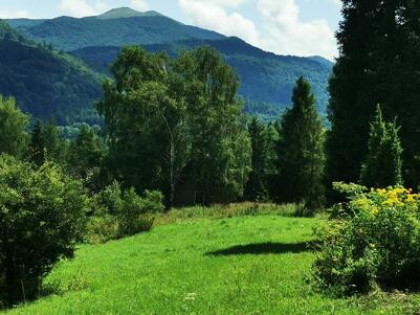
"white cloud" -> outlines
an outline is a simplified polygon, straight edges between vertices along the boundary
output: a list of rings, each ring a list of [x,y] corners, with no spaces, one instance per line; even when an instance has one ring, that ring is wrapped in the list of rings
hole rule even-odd
[[[336,5],[341,7],[342,3],[342,0],[326,0]]]
[[[337,55],[337,47],[334,32],[329,26],[327,21],[322,19],[308,22],[303,22],[299,20],[299,7],[294,0],[258,0],[258,9],[264,22],[264,32],[265,36],[261,39],[260,45],[266,49],[279,53],[286,54],[294,54],[303,56],[316,55],[320,55],[332,59]]]
[[[262,21],[258,28],[253,22],[237,12],[229,13],[227,7],[238,7],[248,0],[178,0],[179,6],[195,25],[216,31],[228,36],[237,36],[260,48],[280,54],[287,54],[303,56],[320,55],[332,59],[338,54],[334,32],[329,26],[327,21],[322,19],[304,22],[299,19],[299,8],[295,0],[256,0],[256,14],[260,15]]]
[[[228,36],[237,36],[250,42],[255,42],[259,36],[256,28],[254,24],[251,20],[247,19],[237,12],[228,13],[224,7],[231,6],[235,7],[245,3],[246,0],[215,0],[211,1],[199,0],[179,0],[179,5],[182,10],[192,21],[196,25],[219,32]]]
[[[13,18],[28,18],[29,16],[29,12],[25,10],[6,10],[0,9],[0,18],[4,19]]]
[[[130,3],[130,7],[132,7],[134,9],[141,11],[147,11],[149,8],[148,3],[144,0],[131,0]]]
[[[76,17],[81,17],[92,16],[100,14],[112,8],[107,4],[101,1],[102,0],[97,0],[94,4],[90,4],[87,0],[62,0],[59,6],[59,9],[69,15]]]

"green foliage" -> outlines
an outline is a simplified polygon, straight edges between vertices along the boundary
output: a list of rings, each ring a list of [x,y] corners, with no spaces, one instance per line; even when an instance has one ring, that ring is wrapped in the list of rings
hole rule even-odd
[[[43,165],[46,161],[52,161],[63,165],[65,161],[67,153],[67,143],[61,138],[59,130],[53,121],[51,121],[47,124],[43,124],[41,121],[37,121],[32,131],[29,146],[28,158],[37,165],[39,166]]]
[[[324,197],[324,186],[323,188],[325,155],[324,150],[324,132],[321,120],[315,108],[315,100],[309,82],[302,78],[297,81],[293,96],[293,107],[285,113],[281,120],[280,133],[280,139],[278,143],[278,170],[279,168],[277,199],[290,202],[305,203],[310,210],[314,210],[322,205]]]
[[[162,54],[150,54],[138,47],[126,47],[112,68],[116,83],[108,82],[104,85],[105,97],[97,106],[106,123],[110,139],[110,168],[116,178],[122,179],[125,186],[134,186],[137,190],[158,188],[166,193],[168,202],[171,206],[176,198],[177,186],[179,182],[190,182],[203,196],[203,202],[207,203],[213,200],[230,200],[242,195],[249,167],[250,151],[249,140],[241,124],[240,118],[241,104],[237,97],[238,79],[232,68],[227,65],[216,51],[208,48],[201,48],[184,54],[174,61]]]
[[[156,214],[164,211],[163,197],[160,192],[146,190],[142,197],[138,196],[134,189],[122,190],[118,182],[114,182],[106,187],[92,198],[92,207],[93,211],[90,217],[87,230],[86,240],[91,243],[102,243],[112,239],[115,239],[149,230],[152,228]]]
[[[132,235],[142,231],[147,231],[151,229],[153,225],[155,214],[161,212],[165,209],[163,205],[163,195],[158,192],[145,191],[144,195],[142,198],[138,196],[133,188],[125,191],[122,195],[122,204],[117,210],[116,214],[120,225],[120,235]]]
[[[101,187],[102,176],[101,171],[104,165],[104,160],[107,153],[107,149],[103,139],[97,135],[95,129],[83,123],[80,128],[79,133],[74,141],[71,142],[68,157],[68,166],[67,166],[69,173],[76,177],[84,180],[86,186],[95,191],[99,190]]]
[[[27,147],[29,136],[27,132],[27,129],[29,125],[29,116],[23,113],[20,109],[16,107],[16,103],[14,98],[4,98],[0,93],[0,154],[7,154],[19,157],[23,156]]]
[[[369,134],[369,123],[374,116],[376,103],[381,103],[385,119],[389,120],[398,117],[398,122],[401,127],[399,134],[404,148],[403,157],[403,180],[409,186],[414,187],[418,185],[420,174],[420,165],[418,155],[420,151],[419,130],[420,109],[418,105],[419,92],[418,88],[420,80],[418,59],[420,58],[420,47],[416,39],[420,34],[418,23],[420,15],[417,2],[411,0],[395,1],[383,1],[343,0],[343,18],[338,35],[340,55],[334,68],[330,84],[330,104],[331,134],[328,141],[329,160],[328,165],[329,181],[356,182],[360,177],[360,167],[367,153]]]
[[[0,20],[0,40],[15,41],[24,41],[24,37],[11,27],[10,28],[9,24],[2,20]]]
[[[274,154],[273,145],[274,142],[268,131],[269,126],[265,126],[254,117],[248,127],[248,131],[251,139],[252,155],[252,164],[248,182],[246,186],[244,198],[253,201],[264,201],[269,199],[268,175],[269,172],[270,156]]]
[[[45,164],[35,171],[31,164],[19,161],[12,157],[3,155],[0,159],[0,224],[1,228],[0,239],[0,300],[6,304],[34,297],[38,292],[39,284],[43,276],[47,274],[58,260],[63,257],[71,257],[76,243],[80,238],[83,229],[87,200],[82,188],[81,183],[66,176],[60,168],[50,163]]]
[[[402,150],[398,132],[399,129],[396,125],[396,120],[392,123],[384,123],[382,116],[382,112],[378,104],[376,115],[374,120],[371,124],[370,136],[368,144],[368,155],[365,162],[362,166],[361,177],[361,182],[368,187],[383,187],[403,185],[402,174]]]
[[[347,295],[357,293],[364,293],[374,289],[378,286],[382,289],[387,290],[397,289],[402,290],[419,288],[420,282],[419,274],[420,270],[420,251],[418,245],[420,241],[419,201],[420,197],[403,188],[379,189],[351,197],[342,212],[343,216],[339,219],[331,221],[322,233],[323,240],[322,251],[314,265],[314,273],[320,287],[340,295]]]
[[[14,95],[23,110],[30,113],[35,117],[44,120],[54,115],[60,125],[77,121],[82,121],[93,123],[98,121],[98,117],[91,107],[92,102],[100,97],[101,93],[100,84],[100,76],[74,57],[56,52],[24,41],[2,40],[0,37],[0,72],[2,76],[0,83],[0,91],[6,95]]]

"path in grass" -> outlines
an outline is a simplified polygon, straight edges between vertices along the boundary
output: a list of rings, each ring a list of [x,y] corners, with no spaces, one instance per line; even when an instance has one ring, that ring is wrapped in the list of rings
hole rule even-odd
[[[59,290],[61,294],[52,295],[13,310],[12,313],[31,314],[337,314],[360,314],[369,311],[358,307],[358,303],[328,298],[311,292],[311,287],[305,280],[315,255],[307,249],[305,243],[312,240],[312,228],[320,222],[316,219],[287,218],[269,215],[231,218],[227,219],[192,221],[156,227],[152,232],[98,246],[86,246],[78,250],[74,260],[62,262],[47,279],[47,284]],[[403,313],[403,307],[396,303],[377,305],[379,314]]]

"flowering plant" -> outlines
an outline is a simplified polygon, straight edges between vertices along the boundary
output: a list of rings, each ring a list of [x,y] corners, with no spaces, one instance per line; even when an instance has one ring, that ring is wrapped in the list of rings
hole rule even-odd
[[[420,288],[420,194],[414,194],[412,190],[400,187],[390,187],[382,189],[361,190],[359,194],[349,195],[348,202],[334,206],[334,214],[324,229],[320,232],[324,241],[319,256],[314,265],[314,274],[321,287],[332,289],[337,293],[344,294],[352,294],[358,292],[368,291],[378,286],[384,289],[399,289]]]

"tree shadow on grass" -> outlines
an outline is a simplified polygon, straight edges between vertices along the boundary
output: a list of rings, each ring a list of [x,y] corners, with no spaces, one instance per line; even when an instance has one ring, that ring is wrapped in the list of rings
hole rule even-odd
[[[290,243],[261,243],[255,244],[239,245],[219,250],[206,253],[206,255],[215,256],[220,256],[243,255],[247,254],[256,255],[273,254],[296,253],[300,253],[309,251],[313,251],[317,249],[318,242],[312,241],[313,242]]]

